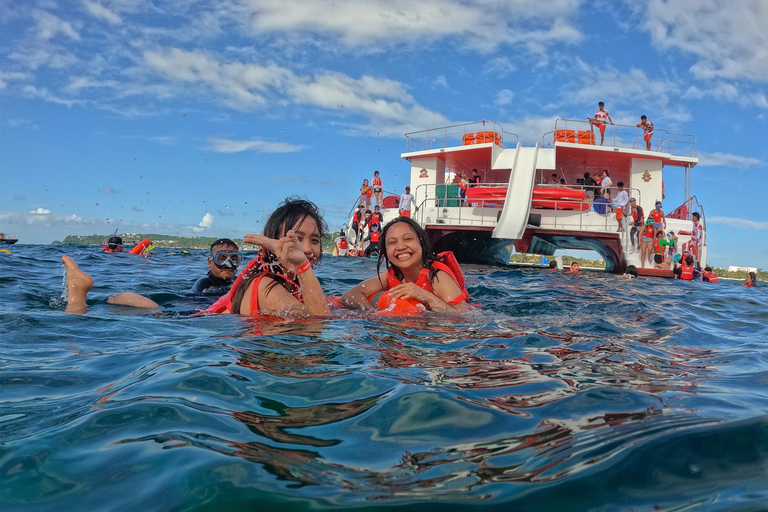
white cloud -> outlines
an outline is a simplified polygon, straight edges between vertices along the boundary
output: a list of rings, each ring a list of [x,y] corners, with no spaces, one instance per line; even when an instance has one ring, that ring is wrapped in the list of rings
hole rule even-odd
[[[29,74],[22,72],[11,72],[0,70],[0,90],[5,89],[10,81],[20,81],[29,78]]]
[[[80,40],[80,35],[69,22],[65,21],[54,15],[48,12],[37,9],[35,9],[30,13],[36,24],[36,38],[43,40],[49,40],[61,34],[75,40]]]
[[[201,228],[208,228],[212,226],[214,216],[207,212],[203,217],[201,221],[198,225]]]
[[[503,106],[510,105],[514,98],[514,94],[511,90],[507,89],[503,89],[497,93],[494,103],[499,106]]]
[[[112,25],[117,25],[122,24],[122,19],[118,15],[96,2],[88,0],[81,0],[87,12],[93,16],[98,18],[103,19]]]
[[[703,85],[702,88],[695,86],[691,86],[681,97],[685,99],[696,99],[713,98],[720,101],[730,101],[746,107],[755,106],[761,108],[768,108],[768,101],[764,93],[760,92],[755,93],[745,92],[742,87],[738,87],[731,83],[718,82],[710,85]]]
[[[275,142],[255,139],[242,141],[217,138],[209,139],[210,145],[208,149],[218,153],[236,153],[246,151],[253,151],[259,153],[291,153],[303,151],[304,146],[296,145],[280,142]]]
[[[80,90],[87,88],[113,88],[119,86],[119,82],[115,80],[94,80],[88,77],[74,76],[70,78],[69,83],[64,88],[65,92],[76,94],[80,92]]]
[[[74,105],[84,105],[86,101],[74,99],[67,99],[59,97],[51,93],[45,88],[38,89],[38,88],[32,85],[26,85],[22,88],[22,92],[29,97],[42,99],[46,101],[63,105],[70,107]]]
[[[768,2],[760,0],[733,0],[726,3],[719,0],[650,0],[636,5],[644,14],[644,27],[650,34],[655,45],[663,49],[682,50],[696,56],[698,60],[691,68],[692,74],[701,79],[717,78],[768,81],[768,33],[765,29],[768,24]]]
[[[534,116],[513,121],[502,123],[504,131],[516,134],[524,144],[533,144],[542,142],[541,135],[550,132],[554,130],[557,117]],[[513,137],[505,136],[504,143],[505,147],[511,147],[518,142]]]
[[[743,168],[765,164],[762,160],[752,157],[748,157],[718,152],[706,153],[708,152],[701,152],[697,154],[700,161],[698,166],[721,166]]]
[[[489,61],[485,68],[485,74],[496,76],[502,78],[512,74],[516,69],[515,65],[506,57],[498,57]]]
[[[473,50],[490,51],[504,44],[522,45],[535,52],[540,52],[553,43],[571,43],[580,40],[582,34],[570,23],[578,11],[578,3],[565,0],[501,2],[497,0],[477,0],[470,2],[455,0],[433,0],[429,2],[413,2],[406,0],[390,0],[386,2],[375,0],[302,0],[300,9],[294,4],[280,0],[251,0],[246,5],[251,17],[249,27],[253,33],[278,33],[323,35],[336,38],[346,47],[366,47],[371,50],[382,49],[382,46],[451,39],[457,40],[461,47]]]
[[[768,222],[759,222],[748,219],[715,216],[707,218],[707,223],[721,224],[733,227],[755,230],[768,230]]]
[[[433,84],[435,87],[446,88],[450,87],[449,86],[447,80],[444,75],[440,75],[435,78]]]
[[[176,142],[176,138],[171,136],[155,136],[150,139],[163,145],[174,145]]]
[[[51,214],[51,210],[47,209],[40,207],[39,207],[35,210],[30,211],[31,214],[40,215],[47,215]]]

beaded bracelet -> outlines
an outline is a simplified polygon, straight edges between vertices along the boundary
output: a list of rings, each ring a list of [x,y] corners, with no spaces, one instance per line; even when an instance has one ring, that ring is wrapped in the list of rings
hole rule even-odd
[[[295,275],[299,275],[304,273],[312,268],[312,266],[309,260],[306,260],[305,262],[300,265],[295,267],[294,269]]]

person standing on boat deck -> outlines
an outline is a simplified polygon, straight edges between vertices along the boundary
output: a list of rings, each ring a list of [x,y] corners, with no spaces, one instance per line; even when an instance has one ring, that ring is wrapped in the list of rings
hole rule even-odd
[[[617,232],[625,232],[623,219],[625,212],[626,206],[629,202],[629,197],[627,192],[624,188],[624,185],[622,181],[617,182],[618,191],[617,195],[615,199],[616,207],[616,218],[618,225]]]
[[[607,198],[610,202],[611,198],[610,196],[611,192],[610,188],[613,183],[609,175],[609,171],[606,169],[602,171],[602,179],[600,183],[600,187],[601,187],[600,191],[603,196],[609,194]]]
[[[643,128],[644,133],[643,137],[646,144],[646,149],[651,152],[651,139],[653,135],[654,131],[654,126],[652,122],[648,120],[646,116],[642,114],[641,118],[641,122],[636,125],[638,127]]]
[[[698,263],[700,258],[702,243],[702,228],[700,223],[700,214],[697,212],[693,212],[692,217],[693,222],[689,244],[692,254]]]
[[[598,105],[598,109],[593,118],[588,118],[590,125],[590,129],[594,135],[594,126],[597,126],[600,132],[601,136],[601,140],[600,145],[602,146],[604,142],[604,136],[606,125],[606,118],[612,126],[614,124],[609,114],[604,108],[604,102],[600,101]]]
[[[594,201],[595,195],[595,184],[596,186],[595,180],[591,177],[589,172],[584,172],[584,181],[583,185],[587,198],[590,203]]]
[[[636,198],[630,198],[630,209],[632,217],[632,227],[630,233],[630,240],[633,247],[633,251],[637,252],[639,249],[640,236],[644,223],[644,212],[641,206],[637,205]]]
[[[379,171],[375,170],[372,182],[373,187],[373,193],[376,201],[376,205],[379,206],[383,203],[383,188],[382,181],[379,175]]]
[[[367,179],[364,179],[363,183],[360,189],[360,202],[364,204],[366,209],[370,209],[371,200],[373,193],[373,189],[369,185]]]
[[[411,208],[414,207],[414,212],[418,212],[418,206],[415,205],[415,198],[410,192],[410,186],[405,186],[405,193],[400,196],[399,207],[399,215],[402,217],[411,217]]]
[[[361,230],[360,225],[363,218],[364,210],[365,209],[364,204],[360,203],[357,210],[353,215],[352,224],[352,228],[355,233],[355,240],[354,244],[358,242],[358,238]]]
[[[553,185],[557,185],[560,183],[560,179],[556,173],[553,173],[551,177],[551,179],[549,183]]]

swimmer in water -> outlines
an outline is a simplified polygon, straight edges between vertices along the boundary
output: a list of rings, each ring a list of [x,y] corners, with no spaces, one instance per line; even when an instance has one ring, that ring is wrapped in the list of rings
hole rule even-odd
[[[122,238],[118,236],[114,236],[109,238],[107,246],[102,249],[102,252],[106,252],[110,253],[117,252],[125,252]]]
[[[76,262],[70,257],[65,255],[60,258],[67,271],[66,275],[67,283],[67,302],[66,312],[72,314],[85,314],[88,310],[87,301],[87,294],[93,286],[94,282],[92,277],[80,269]],[[143,296],[130,292],[124,292],[110,296],[106,301],[111,304],[128,306],[140,308],[150,309],[159,307],[157,303]]]
[[[236,243],[230,239],[224,238],[212,243],[210,247],[210,255],[208,258],[208,263],[209,271],[207,275],[197,280],[192,287],[192,292],[197,293],[217,293],[219,296],[228,291],[234,280],[238,267],[242,261],[242,256]]]
[[[276,314],[282,316],[330,316],[330,310],[317,277],[312,269],[322,258],[321,239],[328,228],[314,203],[300,199],[288,199],[272,213],[265,226],[263,235],[246,235],[242,242],[262,246],[257,255],[244,269],[235,281],[230,291],[203,313],[242,314]]]
[[[469,309],[467,292],[459,284],[455,272],[433,255],[426,232],[411,218],[400,217],[387,224],[382,231],[380,252],[377,268],[384,262],[387,270],[357,285],[345,293],[340,301],[343,306],[353,309],[377,309],[368,299],[379,292],[386,291],[390,300],[403,299],[413,299],[424,305],[428,310],[441,312],[445,311],[462,312]],[[458,264],[454,268],[458,270]]]
[[[744,284],[741,286],[746,287],[756,287],[756,273],[754,272],[748,272],[746,275]]]
[[[570,268],[565,272],[569,273],[579,273],[580,271],[580,265],[579,263],[574,261],[570,264]]]

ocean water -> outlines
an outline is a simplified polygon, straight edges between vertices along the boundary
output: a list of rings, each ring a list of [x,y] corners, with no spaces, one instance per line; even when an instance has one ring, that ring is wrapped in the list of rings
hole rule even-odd
[[[627,280],[596,272],[572,275],[509,267],[465,266],[470,295],[481,304],[473,314],[394,319],[338,311],[331,320],[265,323],[234,316],[192,316],[214,300],[185,292],[205,270],[205,251],[156,250],[151,258],[97,252],[93,247],[14,246],[0,260],[0,511],[187,510],[414,510],[599,511],[768,510],[768,337],[766,288],[745,289],[733,281],[716,284],[649,279]],[[86,316],[64,314],[62,253],[71,255],[95,280]],[[337,295],[375,272],[374,260],[327,257],[318,271],[326,293]],[[108,294],[133,290],[161,303],[161,311],[149,312],[105,304]]]

